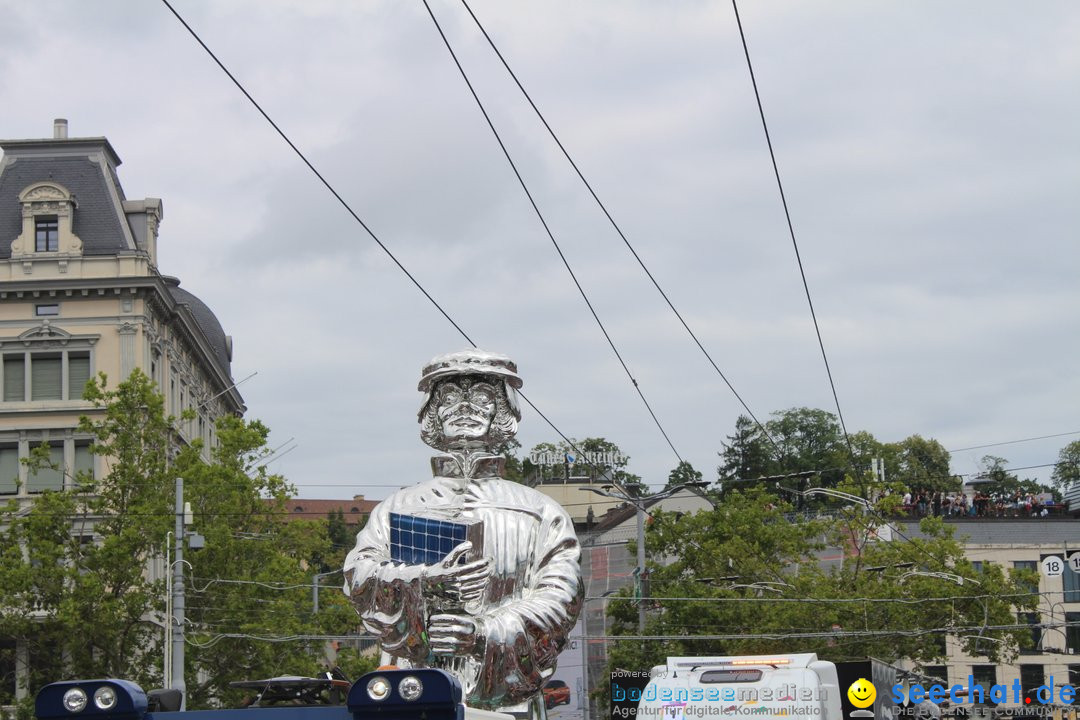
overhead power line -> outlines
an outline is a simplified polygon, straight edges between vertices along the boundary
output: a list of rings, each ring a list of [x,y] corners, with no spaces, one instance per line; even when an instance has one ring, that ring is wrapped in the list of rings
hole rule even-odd
[[[955,453],[965,451],[1027,442],[1073,435],[1080,434],[1080,430],[1068,432],[1051,434],[1033,437],[1019,439],[958,448],[946,451],[950,453]]]
[[[162,0],[163,3],[247,99],[346,211],[363,229],[378,246],[436,309],[472,347],[477,348],[476,343],[435,299],[360,217],[334,187],[262,107],[170,3],[169,0]],[[518,391],[522,399],[575,451],[581,452],[571,440],[523,393]]]
[[[815,310],[797,241],[770,134],[768,128],[761,98],[736,1],[731,0],[754,93],[783,207],[785,217],[794,249],[798,267],[828,379],[847,446],[853,463],[855,462],[855,453],[846,426]]]
[[[647,400],[638,382],[634,377],[588,297],[548,224],[487,111],[430,6],[427,0],[422,0],[441,38],[481,112],[541,224],[594,319],[634,388],[660,432],[680,463],[683,461],[665,429]]]
[[[716,596],[696,597],[685,597],[649,596],[649,601],[737,603],[744,602],[759,604],[765,602],[777,604],[810,602],[818,604],[885,604],[916,605],[990,599],[1030,598],[1034,595],[1051,596],[1061,594],[1053,591],[1013,593],[965,595],[912,598],[876,597],[826,598],[767,596],[742,596],[720,597]],[[622,602],[634,601],[634,597],[609,595],[585,596],[586,601],[604,600],[610,602],[618,601]]]
[[[476,347],[475,343],[471,338],[398,259],[352,208],[349,204],[254,98],[178,12],[167,0],[161,0],[165,5],[254,107],[341,205],[414,285],[471,346]]]
[[[530,95],[466,0],[461,1],[480,31],[543,125],[618,235],[658,292],[713,368],[753,421],[778,452],[780,448],[717,364],[677,309],[632,245],[625,234],[583,173]]]
[[[320,642],[337,641],[341,642],[362,641],[373,643],[377,640],[371,636],[349,635],[330,635],[308,634],[286,635],[258,635],[243,633],[222,633],[211,635],[210,639],[204,642],[198,641],[191,637],[186,638],[187,643],[196,647],[205,648],[211,648],[223,639],[238,639],[273,643],[296,642]]]
[[[591,640],[604,640],[612,642],[627,641],[668,641],[672,640],[695,641],[718,640],[778,640],[789,639],[885,637],[914,637],[937,634],[950,635],[967,632],[1031,630],[1031,624],[1018,624],[998,625],[939,627],[921,629],[901,630],[886,629],[878,630],[833,630],[793,633],[788,631],[765,633],[700,634],[690,635],[586,635],[582,639]],[[1047,627],[1073,627],[1080,624],[1076,623],[1062,623]]]

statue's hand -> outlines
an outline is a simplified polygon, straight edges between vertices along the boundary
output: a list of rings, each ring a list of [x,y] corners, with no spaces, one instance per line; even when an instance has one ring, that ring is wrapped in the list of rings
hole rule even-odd
[[[485,558],[462,564],[457,564],[472,548],[471,542],[466,541],[456,547],[438,564],[424,567],[421,575],[425,594],[431,594],[457,601],[466,602],[477,599],[481,596],[487,584],[491,568],[491,559]]]
[[[431,617],[428,632],[429,647],[435,655],[462,655],[473,654],[476,648],[482,644],[479,622],[474,618],[465,615],[437,614]]]

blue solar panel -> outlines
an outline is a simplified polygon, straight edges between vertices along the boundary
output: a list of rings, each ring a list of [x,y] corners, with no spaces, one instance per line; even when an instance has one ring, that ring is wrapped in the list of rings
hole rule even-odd
[[[482,523],[478,521],[467,523],[453,522],[432,518],[394,513],[390,513],[390,547],[392,561],[413,565],[421,564],[433,565],[442,561],[452,549],[468,539],[473,542],[473,551],[469,554],[470,558],[478,557],[482,549]]]

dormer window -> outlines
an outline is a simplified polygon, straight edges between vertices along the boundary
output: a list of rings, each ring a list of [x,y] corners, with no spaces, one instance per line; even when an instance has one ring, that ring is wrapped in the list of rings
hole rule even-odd
[[[54,215],[41,215],[35,217],[35,248],[36,252],[58,252],[59,246],[58,218]]]
[[[82,241],[74,233],[74,215],[77,209],[76,199],[66,188],[52,181],[34,183],[19,194],[19,200],[22,207],[22,233],[11,242],[11,257],[31,261],[42,254],[52,254],[66,268],[67,258],[81,255],[83,251]]]

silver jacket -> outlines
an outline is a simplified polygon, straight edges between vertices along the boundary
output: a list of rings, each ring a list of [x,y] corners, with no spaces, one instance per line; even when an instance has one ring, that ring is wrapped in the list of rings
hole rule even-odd
[[[366,629],[376,635],[384,653],[383,662],[406,667],[436,667],[455,673],[463,683],[468,706],[490,709],[508,709],[534,698],[555,669],[556,660],[580,611],[583,593],[580,571],[580,547],[570,518],[559,504],[534,489],[497,477],[499,458],[483,458],[467,481],[443,458],[433,459],[436,475],[432,480],[395,492],[375,508],[345,562],[345,592],[350,596]],[[438,610],[438,598],[425,597],[421,589],[421,566],[391,562],[389,513],[418,514],[433,512],[465,522],[479,520],[484,525],[483,556],[493,559],[491,573],[481,600],[466,605],[468,615],[479,623],[478,641],[471,654],[460,656],[432,655],[427,642],[427,619]]]

